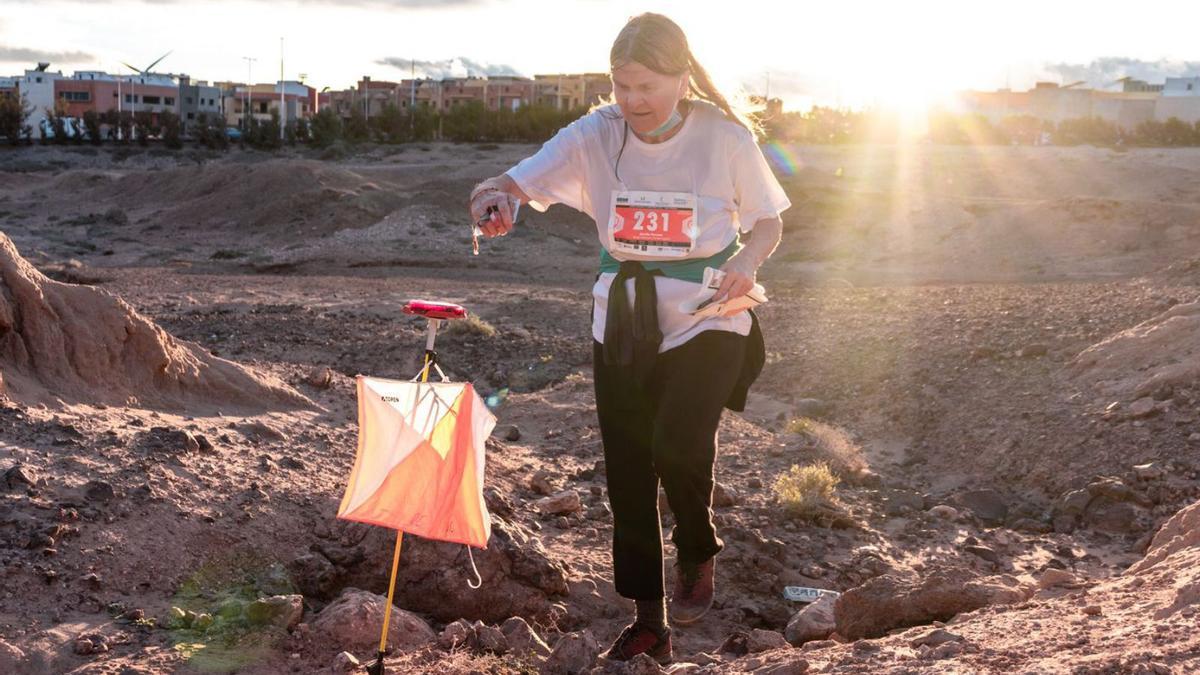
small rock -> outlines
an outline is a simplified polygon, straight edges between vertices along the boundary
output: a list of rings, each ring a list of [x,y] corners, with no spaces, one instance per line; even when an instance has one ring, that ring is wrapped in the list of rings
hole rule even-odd
[[[738,499],[736,492],[720,483],[714,483],[712,502],[714,508],[725,508],[737,505]]]
[[[901,516],[911,512],[919,512],[924,510],[925,501],[921,494],[910,490],[897,490],[887,490],[883,494],[883,509],[885,514],[889,516]]]
[[[192,627],[197,630],[205,630],[214,624],[214,619],[212,615],[208,613],[199,613],[193,622]]]
[[[625,662],[621,670],[622,675],[659,675],[665,672],[661,666],[651,657],[647,654],[643,653],[637,655]]]
[[[478,622],[474,627],[474,632],[472,644],[478,651],[500,655],[509,652],[509,646],[505,634],[498,628]]]
[[[84,638],[79,638],[75,640],[73,648],[74,653],[78,655],[88,655],[92,654],[95,648],[91,640]]]
[[[535,501],[531,504],[536,510],[544,515],[559,515],[577,512],[582,509],[582,503],[578,492],[571,490],[567,490]]]
[[[259,625],[274,625],[281,628],[290,629],[300,622],[303,614],[303,596],[296,594],[278,595],[259,599],[249,604],[245,610],[247,618],[251,623]]]
[[[834,608],[836,596],[826,595],[802,609],[793,616],[788,623],[784,632],[785,638],[791,645],[800,646],[811,641],[826,639],[836,628],[834,613]]]
[[[317,389],[327,389],[331,386],[333,379],[333,372],[328,366],[318,366],[310,370],[304,379],[304,383]]]
[[[583,672],[592,666],[600,653],[601,649],[600,645],[590,632],[586,630],[581,632],[574,632],[563,635],[556,643],[551,653],[543,665],[542,672],[546,675],[565,675]]]
[[[541,495],[552,495],[555,491],[550,479],[551,473],[543,469],[536,472],[530,477],[529,484],[530,490]]]
[[[1075,575],[1065,570],[1050,567],[1042,572],[1037,581],[1039,588],[1046,589],[1062,586],[1069,586],[1077,584],[1078,580]]]
[[[494,433],[509,442],[518,442],[521,438],[521,432],[518,426],[514,424],[500,425]]]
[[[910,644],[914,649],[921,646],[935,647],[948,642],[956,642],[964,640],[962,636],[940,628],[937,628],[913,639]]]
[[[5,473],[4,478],[7,489],[27,488],[36,486],[38,479],[36,472],[29,467],[21,464],[16,464],[8,469]]]
[[[754,489],[759,489],[763,487],[763,483],[761,479],[757,477],[751,477],[747,482],[747,487]]]
[[[462,618],[447,625],[438,636],[437,641],[438,647],[444,650],[449,651],[467,643],[471,638],[474,632],[474,627]]]
[[[83,486],[84,495],[89,502],[96,503],[107,503],[113,500],[116,496],[113,486],[105,481],[91,480]]]
[[[751,629],[749,634],[749,638],[746,644],[749,653],[756,653],[789,647],[789,643],[781,633],[774,631],[759,629]]]
[[[821,418],[827,416],[830,409],[828,404],[820,399],[810,398],[797,399],[793,405],[794,415],[798,417],[815,418]]]
[[[804,675],[809,672],[810,665],[807,660],[800,658],[791,658],[783,663],[767,664],[753,671],[754,675]]]
[[[1083,614],[1090,616],[1099,616],[1103,614],[1102,608],[1098,605],[1087,605],[1082,610]]]
[[[195,434],[194,436],[197,442],[199,451],[206,453],[213,452],[215,448],[206,436],[201,434]]]
[[[962,653],[964,646],[962,642],[958,641],[954,641],[941,644],[929,651],[924,657],[930,660],[941,660],[954,657]]]
[[[549,656],[551,649],[523,618],[515,616],[506,620],[500,627],[512,652],[522,657],[534,656],[541,657]]]
[[[1002,525],[1007,518],[1009,510],[1005,499],[998,491],[987,489],[964,492],[956,496],[956,500],[959,505],[969,510],[980,520],[989,525]]]
[[[1149,417],[1157,413],[1158,410],[1152,397],[1148,396],[1137,399],[1128,408],[1127,416],[1132,419],[1139,419]]]
[[[358,671],[361,666],[360,662],[354,655],[349,652],[343,651],[338,654],[334,659],[332,665],[333,672],[338,673],[348,673]]]
[[[1165,469],[1152,462],[1147,464],[1136,465],[1132,467],[1135,475],[1140,481],[1151,481],[1158,480],[1165,477],[1166,473]]]
[[[997,565],[1000,561],[999,555],[992,549],[988,547],[979,545],[968,545],[963,547],[964,551],[972,554],[986,561]]]
[[[929,509],[928,513],[933,516],[947,520],[954,520],[958,518],[958,511],[950,505],[940,504]]]
[[[1045,356],[1048,352],[1047,345],[1034,343],[1021,348],[1017,352],[1018,358],[1031,358]]]

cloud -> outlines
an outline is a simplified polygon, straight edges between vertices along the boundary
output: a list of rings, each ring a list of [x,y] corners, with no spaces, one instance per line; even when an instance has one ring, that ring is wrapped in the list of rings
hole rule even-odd
[[[416,76],[440,79],[483,75],[490,76],[521,76],[521,73],[511,66],[502,64],[489,64],[480,62],[462,56],[444,60],[433,61],[417,59],[415,60],[398,57],[388,57],[377,60],[377,64],[395,67],[406,75],[415,69]]]
[[[53,64],[66,63],[73,64],[94,62],[96,57],[89,53],[78,51],[52,51],[30,48],[0,45],[0,62],[34,64],[38,62],[49,62]]]
[[[353,5],[362,6],[379,6],[412,9],[424,9],[453,8],[484,4],[488,0],[293,0],[297,4],[323,4],[339,6]],[[101,4],[106,5],[113,4],[113,0],[57,0],[57,4]],[[180,4],[187,0],[133,0],[146,4]],[[34,2],[43,3],[47,0],[13,0],[15,1],[30,4]],[[262,3],[273,2],[273,0],[254,0]],[[282,4],[277,1],[273,4]]]
[[[1180,61],[1163,59],[1152,61],[1123,57],[1103,57],[1086,64],[1056,63],[1043,64],[1039,77],[1052,80],[1059,80],[1064,83],[1083,81],[1090,86],[1101,88],[1110,87],[1123,77],[1131,77],[1153,83],[1162,83],[1166,77],[1174,77],[1188,75],[1200,75],[1200,61]]]

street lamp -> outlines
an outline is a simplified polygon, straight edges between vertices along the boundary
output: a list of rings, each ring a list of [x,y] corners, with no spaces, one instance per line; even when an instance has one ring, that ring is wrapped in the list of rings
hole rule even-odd
[[[250,89],[252,78],[251,71],[252,63],[258,59],[244,55],[243,59],[247,61],[248,74],[247,78],[243,120],[243,132],[249,132]]]

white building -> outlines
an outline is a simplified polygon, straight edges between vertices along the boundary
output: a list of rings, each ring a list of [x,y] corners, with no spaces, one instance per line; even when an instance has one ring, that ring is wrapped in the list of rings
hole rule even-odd
[[[1156,101],[1155,119],[1161,121],[1174,117],[1188,123],[1193,124],[1200,120],[1200,75],[1189,77],[1170,77],[1166,79],[1160,98]]]
[[[27,123],[31,127],[33,138],[41,138],[41,131],[42,121],[46,119],[46,111],[55,107],[55,81],[64,78],[61,72],[49,72],[49,63],[39,63],[37,68],[33,70],[27,70],[17,85],[22,97],[32,110]]]

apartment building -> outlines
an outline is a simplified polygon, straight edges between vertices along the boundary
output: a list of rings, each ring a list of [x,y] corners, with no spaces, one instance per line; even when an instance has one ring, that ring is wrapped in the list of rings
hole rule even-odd
[[[310,118],[317,108],[318,96],[313,88],[301,82],[285,81],[281,82],[247,85],[243,83],[219,82],[213,84],[221,93],[220,109],[228,126],[243,127],[251,117],[260,122],[270,121],[273,113],[277,113],[284,124],[295,122],[299,118]]]
[[[193,81],[186,74],[179,77],[179,115],[185,133],[191,132],[202,115],[209,119],[213,119],[222,115],[222,108],[223,98],[220,88],[205,81]]]
[[[1153,120],[1162,121],[1174,117],[1189,123],[1200,121],[1200,77],[1167,78],[1162,86],[1130,78],[1122,79],[1122,91],[1104,91],[1078,87],[1079,83],[1064,86],[1049,82],[1038,82],[1031,91],[1017,92],[1006,89],[989,92],[962,92],[957,99],[957,112],[982,114],[994,123],[1006,117],[1018,115],[1030,115],[1039,119],[1058,123],[1068,119],[1099,117],[1129,130],[1144,122]]]

